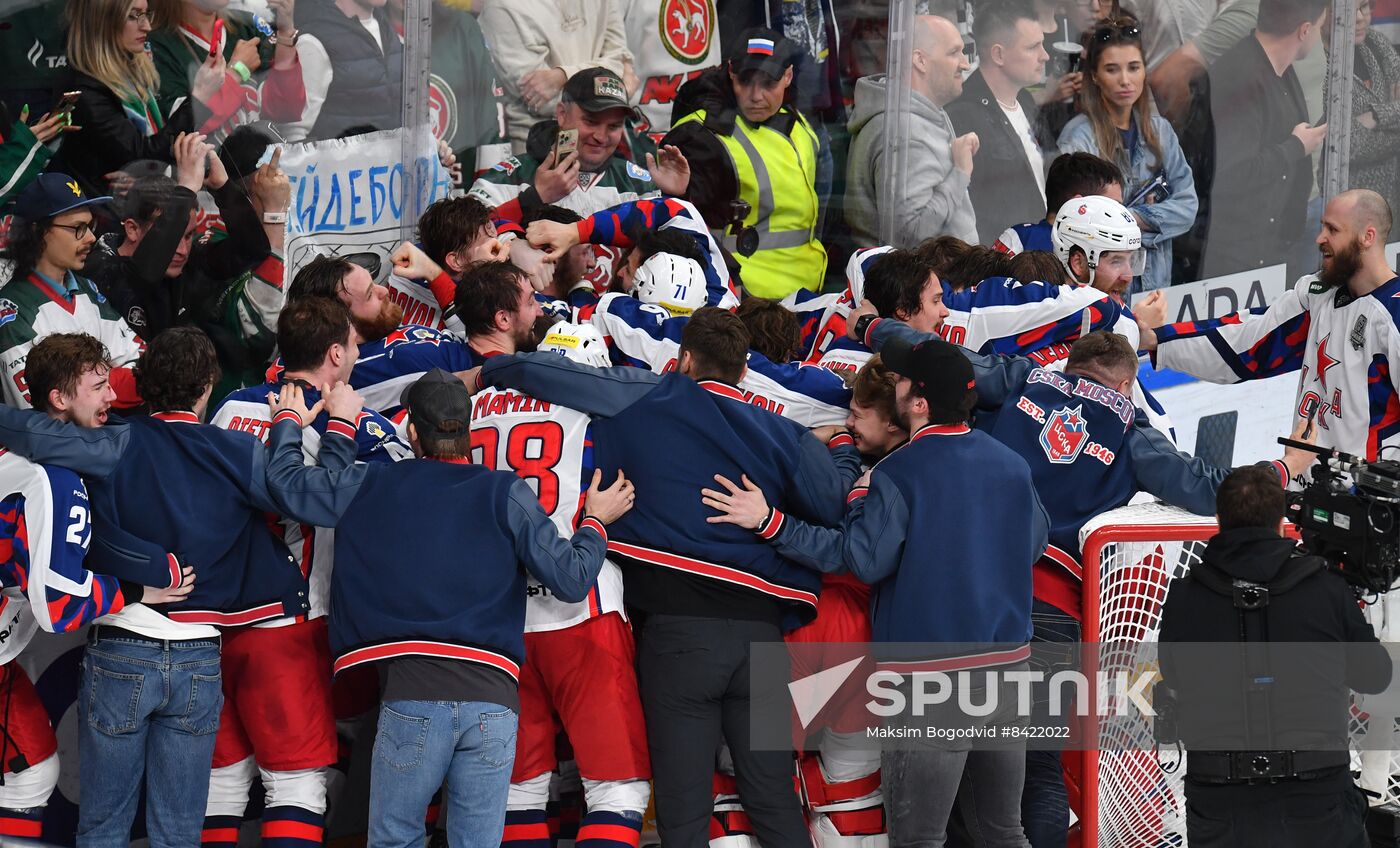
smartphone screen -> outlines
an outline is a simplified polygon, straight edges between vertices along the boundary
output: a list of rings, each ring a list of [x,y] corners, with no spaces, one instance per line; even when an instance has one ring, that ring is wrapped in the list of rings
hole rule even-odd
[[[555,156],[554,160],[556,165],[571,153],[575,152],[577,148],[579,134],[577,129],[569,129],[567,130],[560,130],[555,143]]]

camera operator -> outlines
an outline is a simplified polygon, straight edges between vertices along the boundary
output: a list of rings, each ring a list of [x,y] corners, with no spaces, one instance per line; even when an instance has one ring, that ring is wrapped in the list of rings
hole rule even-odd
[[[1161,686],[1174,690],[1181,741],[1187,749],[1187,837],[1192,848],[1267,846],[1365,845],[1365,798],[1350,777],[1348,749],[1349,690],[1372,694],[1384,690],[1391,679],[1391,660],[1362,615],[1350,586],[1319,557],[1302,555],[1281,532],[1286,500],[1275,471],[1247,466],[1231,472],[1217,491],[1218,532],[1189,576],[1173,581],[1163,608],[1160,634],[1162,683],[1154,697],[1160,742],[1164,717],[1171,711]],[[1180,643],[1275,643],[1272,647],[1223,651],[1221,645]],[[1204,667],[1227,668],[1243,685],[1219,685],[1222,677]],[[1276,643],[1332,643],[1285,648]]]

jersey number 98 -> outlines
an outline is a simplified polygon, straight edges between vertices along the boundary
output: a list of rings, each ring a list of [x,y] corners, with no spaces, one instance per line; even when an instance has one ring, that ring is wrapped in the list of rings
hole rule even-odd
[[[560,495],[560,479],[555,469],[563,454],[563,428],[553,421],[515,423],[509,430],[503,454],[500,449],[501,433],[496,427],[482,427],[471,430],[472,462],[497,470],[511,469],[522,479],[534,481],[538,499],[546,513],[552,514],[559,505]]]

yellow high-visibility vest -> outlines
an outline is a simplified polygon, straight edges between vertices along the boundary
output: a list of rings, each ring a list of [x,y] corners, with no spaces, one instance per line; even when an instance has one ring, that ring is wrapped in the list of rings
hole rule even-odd
[[[780,299],[801,288],[820,290],[826,269],[827,255],[815,232],[820,217],[815,182],[819,141],[806,119],[798,113],[789,136],[766,125],[754,126],[737,114],[732,134],[715,134],[727,150],[738,178],[740,197],[752,207],[744,223],[758,231],[759,247],[748,258],[735,252],[735,237],[725,234],[721,240],[739,263],[745,292],[761,297]],[[704,109],[683,117],[677,124],[705,120]]]

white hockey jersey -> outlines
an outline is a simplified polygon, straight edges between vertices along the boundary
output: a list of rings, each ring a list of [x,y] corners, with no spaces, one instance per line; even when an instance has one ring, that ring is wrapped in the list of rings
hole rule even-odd
[[[471,425],[471,462],[497,470],[510,470],[529,483],[562,536],[571,536],[582,513],[585,495],[594,471],[589,415],[565,407],[546,403],[511,390],[488,388],[474,395]],[[625,614],[622,601],[623,589],[621,572],[615,564],[606,560],[586,600],[574,604],[559,600],[533,576],[528,577],[525,632],[560,630],[610,612]]]
[[[745,400],[810,428],[843,423],[849,411],[850,391],[838,375],[805,363],[776,363],[751,350],[748,361],[748,370],[737,387],[745,393]],[[646,368],[659,375],[676,369],[681,333],[688,318],[672,316],[661,306],[641,303],[627,294],[609,293],[600,300],[589,319],[609,343],[614,363]]]
[[[1318,447],[1332,448],[1373,460],[1388,448],[1387,459],[1400,452],[1400,276],[1392,279],[1363,297],[1355,298],[1345,289],[1328,289],[1314,276],[1306,276],[1269,307],[1212,320],[1172,324],[1158,329],[1157,365],[1187,373],[1209,382],[1232,383],[1300,370],[1294,423],[1315,414]]]
[[[412,450],[398,436],[392,423],[377,412],[366,409],[361,412],[353,430],[341,420],[331,420],[324,411],[302,431],[302,445],[305,464],[317,464],[322,439],[328,431],[353,439],[357,446],[357,462],[390,462],[413,458]],[[334,554],[334,528],[311,527],[287,518],[273,516],[277,520],[281,536],[308,579],[310,608],[306,618],[313,619],[327,614]],[[220,428],[251,433],[266,444],[271,426],[271,417],[266,398],[268,393],[280,389],[280,383],[243,388],[230,394],[211,415],[209,423]],[[305,404],[310,408],[320,399],[320,392],[313,388],[303,387]],[[283,626],[294,622],[289,618],[281,618],[255,625],[259,627]]]

